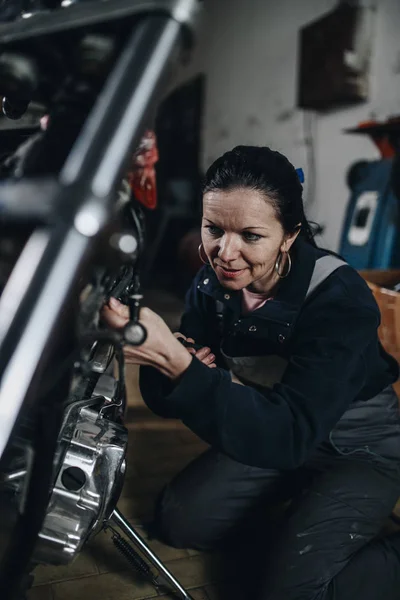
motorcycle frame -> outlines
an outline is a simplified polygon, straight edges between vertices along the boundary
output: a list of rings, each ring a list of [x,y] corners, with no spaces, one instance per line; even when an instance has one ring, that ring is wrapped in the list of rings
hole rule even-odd
[[[24,410],[36,402],[37,382],[45,371],[55,347],[62,345],[62,338],[72,313],[76,320],[78,307],[73,307],[73,299],[77,297],[80,279],[88,270],[99,236],[111,219],[115,194],[134,147],[138,145],[147,116],[154,106],[169,65],[185,42],[197,4],[196,0],[141,1],[134,4],[128,0],[97,3],[101,10],[94,15],[92,2],[70,7],[67,18],[61,25],[55,15],[47,14],[0,27],[0,46],[44,34],[111,19],[141,15],[93,107],[57,178],[50,178],[39,181],[24,180],[11,184],[6,183],[0,191],[0,207],[4,221],[36,222],[36,226],[29,238],[8,280],[0,300],[0,472],[3,465],[5,453]],[[48,438],[47,477],[48,490],[51,485],[52,465],[61,419],[61,411],[54,421]],[[34,514],[27,509],[24,519],[25,526],[30,526],[30,540],[20,555],[22,565],[32,550],[35,534],[39,531],[42,518],[34,522]],[[11,564],[19,549],[12,547],[0,574],[0,589],[4,591],[10,568],[18,578],[18,570]],[[26,498],[35,498],[34,467],[26,475]],[[65,208],[59,218],[55,212],[60,205]],[[48,493],[45,489],[39,500],[44,503]],[[15,591],[10,586],[7,597],[12,598]],[[40,198],[40,203],[30,201],[31,197]]]

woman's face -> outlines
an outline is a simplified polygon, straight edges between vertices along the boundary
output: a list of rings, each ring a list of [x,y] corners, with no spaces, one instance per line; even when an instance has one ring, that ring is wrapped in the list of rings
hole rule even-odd
[[[275,263],[280,252],[288,252],[298,233],[286,235],[276,216],[275,210],[270,202],[260,192],[246,188],[237,188],[229,191],[216,190],[207,192],[203,197],[202,240],[205,253],[221,284],[228,289],[237,290],[248,288],[258,292],[269,291],[277,279]]]

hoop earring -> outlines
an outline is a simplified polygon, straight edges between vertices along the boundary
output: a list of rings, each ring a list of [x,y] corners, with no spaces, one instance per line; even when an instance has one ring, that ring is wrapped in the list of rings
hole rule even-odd
[[[280,279],[286,278],[289,274],[291,270],[292,264],[291,258],[289,252],[280,252],[275,264],[275,270]],[[283,255],[286,254],[287,258],[287,266],[286,273],[283,273],[280,269],[282,261]]]
[[[204,251],[202,242],[198,247],[198,254],[200,259],[203,264],[208,265],[210,264],[208,260],[204,260],[203,256],[202,255],[202,251]]]

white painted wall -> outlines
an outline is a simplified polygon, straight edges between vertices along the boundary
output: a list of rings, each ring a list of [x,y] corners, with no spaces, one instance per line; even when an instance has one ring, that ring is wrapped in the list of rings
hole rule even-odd
[[[296,109],[298,32],[300,28],[329,11],[338,3],[334,0],[205,0],[205,5],[199,43],[191,63],[179,70],[174,80],[177,84],[204,70],[208,78],[203,137],[204,168],[223,152],[238,144],[267,144],[285,154],[297,166],[307,168],[307,150],[303,111]],[[349,165],[361,158],[373,158],[377,156],[374,146],[367,137],[346,135],[341,131],[373,115],[382,118],[400,112],[400,0],[376,0],[377,11],[371,73],[370,102],[350,108],[340,109],[329,114],[316,115],[312,122],[316,164],[315,204],[307,207],[309,217],[322,223],[326,228],[322,241],[328,248],[337,249],[348,193],[345,181],[345,175]]]

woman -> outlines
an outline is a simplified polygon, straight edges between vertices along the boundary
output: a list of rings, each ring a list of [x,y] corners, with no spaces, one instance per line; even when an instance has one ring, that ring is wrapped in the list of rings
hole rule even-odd
[[[126,347],[126,361],[141,365],[141,392],[150,409],[165,417],[179,418],[212,448],[186,468],[164,491],[157,513],[157,523],[164,540],[175,546],[207,549],[219,545],[267,514],[269,505],[292,500],[258,597],[262,599],[392,599],[400,597],[400,537],[377,538],[400,493],[400,426],[398,402],[391,385],[398,377],[398,365],[382,348],[378,340],[379,311],[365,282],[351,267],[316,246],[303,210],[302,187],[296,170],[284,156],[267,148],[238,147],[222,156],[208,170],[204,183],[201,256],[207,264],[200,270],[187,296],[180,334],[174,336],[160,317],[144,308],[140,317],[149,337],[141,348]],[[121,327],[127,323],[126,307],[114,302],[105,308],[105,317],[112,326]],[[186,349],[178,337],[194,340],[203,349]]]

